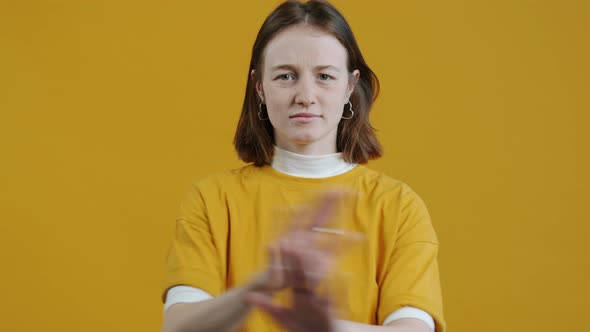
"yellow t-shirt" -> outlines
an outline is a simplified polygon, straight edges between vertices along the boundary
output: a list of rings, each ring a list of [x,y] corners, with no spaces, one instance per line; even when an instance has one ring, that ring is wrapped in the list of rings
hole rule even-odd
[[[352,192],[338,207],[338,214],[333,227],[364,234],[364,241],[343,251],[327,285],[341,319],[376,325],[381,324],[390,313],[404,306],[412,306],[426,311],[434,318],[437,332],[445,332],[437,258],[438,242],[424,203],[407,185],[361,165],[344,174],[320,179],[295,177],[278,172],[269,166],[257,167],[249,165],[235,170],[209,176],[197,182],[183,201],[177,221],[173,241],[167,257],[164,287],[164,293],[173,286],[186,285],[199,288],[215,296],[233,287],[249,282],[254,274],[266,267],[266,246],[288,227],[293,212],[310,203],[317,194],[327,189]],[[247,320],[244,331],[280,331],[269,316],[256,310]]]

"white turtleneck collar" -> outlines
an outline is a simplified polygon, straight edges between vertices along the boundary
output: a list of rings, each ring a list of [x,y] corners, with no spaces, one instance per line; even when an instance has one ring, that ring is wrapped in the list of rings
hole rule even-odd
[[[274,146],[274,153],[271,165],[275,170],[288,175],[307,178],[321,178],[339,175],[348,172],[359,164],[353,163],[349,163],[343,160],[340,153],[324,155],[303,155],[294,153]]]

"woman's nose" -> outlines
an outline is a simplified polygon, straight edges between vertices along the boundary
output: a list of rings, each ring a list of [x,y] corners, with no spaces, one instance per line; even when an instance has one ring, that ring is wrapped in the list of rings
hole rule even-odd
[[[315,91],[315,80],[311,77],[301,77],[297,83],[295,101],[295,103],[300,104],[306,107],[311,106],[309,105],[315,104],[316,100]]]

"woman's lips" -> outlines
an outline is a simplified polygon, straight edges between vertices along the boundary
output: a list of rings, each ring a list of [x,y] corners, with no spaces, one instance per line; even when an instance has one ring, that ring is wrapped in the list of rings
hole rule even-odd
[[[321,116],[316,114],[303,112],[299,113],[289,116],[289,120],[293,122],[292,123],[300,125],[305,125],[309,124],[314,123],[319,120]]]
[[[316,114],[303,112],[302,113],[298,113],[290,116],[289,118],[314,118],[319,117],[321,116]]]

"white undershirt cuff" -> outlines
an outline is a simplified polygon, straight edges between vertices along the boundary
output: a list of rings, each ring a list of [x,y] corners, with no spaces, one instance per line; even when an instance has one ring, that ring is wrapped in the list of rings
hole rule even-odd
[[[404,318],[411,318],[418,319],[426,323],[430,327],[431,331],[435,331],[435,324],[433,319],[431,315],[424,311],[420,309],[413,307],[409,306],[405,306],[395,311],[386,317],[383,323],[385,325],[393,321],[398,320]]]
[[[194,287],[188,286],[174,286],[168,290],[164,307],[164,313],[173,305],[179,303],[183,303],[198,302],[214,298],[213,296],[206,292],[200,289]]]

